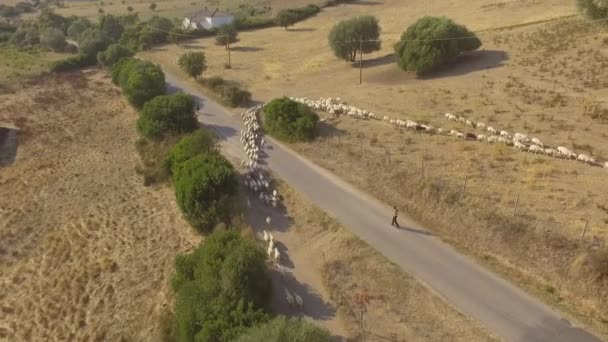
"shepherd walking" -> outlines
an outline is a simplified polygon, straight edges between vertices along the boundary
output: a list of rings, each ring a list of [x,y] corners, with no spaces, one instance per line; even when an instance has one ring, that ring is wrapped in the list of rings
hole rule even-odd
[[[396,206],[393,206],[394,212],[392,219],[392,221],[391,225],[396,227],[399,228],[401,228],[400,227],[397,221],[398,215],[398,210]]]

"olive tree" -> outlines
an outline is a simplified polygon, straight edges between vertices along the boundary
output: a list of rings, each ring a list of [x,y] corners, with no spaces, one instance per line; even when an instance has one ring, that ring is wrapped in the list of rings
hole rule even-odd
[[[237,41],[237,37],[238,33],[235,26],[233,25],[222,25],[224,26],[220,26],[217,30],[216,36],[216,40],[217,44],[226,46],[227,48],[229,43],[233,43]]]
[[[447,18],[443,17],[433,17],[427,16],[418,20],[407,29],[402,35],[400,41],[396,43],[394,47],[398,64],[403,70],[414,71],[419,75],[426,74],[435,71],[460,55],[463,52],[477,50],[482,44],[475,34],[462,25],[459,25]]]
[[[332,29],[329,34],[329,44],[336,56],[347,61],[351,62],[355,61],[357,54],[361,49],[365,53],[369,53],[381,49],[381,43],[379,39],[380,29],[378,19],[372,16],[363,16],[339,22]]]
[[[181,68],[190,76],[196,79],[199,77],[206,68],[206,60],[204,52],[197,52],[191,51],[184,54],[179,58],[178,63]]]

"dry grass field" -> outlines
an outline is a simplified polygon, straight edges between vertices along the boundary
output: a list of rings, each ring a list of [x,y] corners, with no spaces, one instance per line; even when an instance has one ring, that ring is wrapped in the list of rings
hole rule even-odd
[[[201,239],[183,219],[174,199],[173,190],[167,186],[155,188],[144,187],[135,169],[141,164],[135,148],[136,133],[134,127],[137,116],[103,72],[89,71],[39,77],[13,84],[13,91],[0,95],[0,125],[18,126],[20,130],[16,161],[0,171],[0,341],[132,340],[149,341],[162,339],[168,324],[167,316],[172,306],[168,279],[173,271],[173,256],[194,246]]]
[[[583,22],[571,0],[497,2],[476,0],[464,4],[439,1],[411,2],[385,0],[367,1],[323,9],[322,13],[287,30],[276,28],[241,33],[231,52],[232,69],[224,69],[228,53],[211,38],[194,40],[180,46],[164,46],[141,54],[177,73],[176,58],[191,48],[206,52],[209,65],[206,76],[218,75],[239,82],[251,91],[255,100],[266,101],[278,96],[339,97],[353,105],[383,115],[472,132],[460,124],[447,122],[441,114],[450,112],[488,123],[497,128],[529,134],[552,146],[563,145],[601,160],[608,159],[607,124],[608,29]],[[296,149],[307,157],[388,203],[397,203],[444,238],[490,264],[544,299],[604,333],[608,332],[608,293],[594,285],[588,271],[589,260],[583,256],[593,241],[608,241],[606,194],[608,190],[607,171],[577,162],[518,152],[511,148],[401,131],[380,121],[356,121],[350,118],[339,118],[323,129],[322,137],[313,143],[296,145]],[[407,26],[425,14],[445,15],[478,32],[484,44],[481,50],[464,58],[446,70],[426,79],[419,79],[398,69],[392,55],[392,46]],[[363,85],[358,85],[359,72],[356,67],[335,58],[327,44],[327,34],[336,21],[363,14],[372,14],[378,17],[384,31],[382,51],[364,56]],[[583,245],[578,242],[585,226],[589,221]],[[516,218],[512,217],[516,200],[518,204]]]
[[[9,47],[2,47],[0,50],[0,93],[2,88],[2,84],[23,78],[37,75],[48,70],[48,66],[50,62],[64,58],[68,55],[65,54],[49,52],[32,52],[22,51]]]

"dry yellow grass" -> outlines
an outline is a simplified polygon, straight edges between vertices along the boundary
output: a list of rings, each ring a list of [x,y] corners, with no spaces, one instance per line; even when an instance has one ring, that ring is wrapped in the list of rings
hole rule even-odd
[[[532,25],[523,25],[577,14],[574,2],[567,0],[535,2],[506,1],[498,4],[491,1],[405,3],[388,0],[375,4],[338,6],[324,9],[319,15],[298,24],[290,31],[277,28],[240,33],[231,55],[233,69],[225,70],[226,50],[215,45],[213,39],[198,39],[180,47],[166,46],[143,53],[145,57],[160,63],[175,73],[181,74],[175,63],[176,57],[189,49],[202,49],[210,62],[207,76],[217,75],[240,82],[252,92],[255,100],[266,101],[279,96],[340,97],[355,106],[394,118],[411,119],[441,127],[468,130],[461,125],[446,122],[442,114],[449,111],[510,131],[529,134],[552,146],[564,145],[602,160],[608,158],[605,101],[608,97],[604,82],[608,75],[606,27],[578,23],[584,18],[576,17]],[[487,261],[545,299],[605,333],[608,329],[606,313],[606,291],[589,284],[588,279],[569,267],[583,251],[577,244],[585,224],[582,218],[589,221],[586,243],[593,237],[608,240],[607,211],[602,208],[608,188],[606,171],[579,163],[515,152],[511,149],[441,137],[401,132],[381,122],[360,121],[344,118],[337,121],[314,144],[295,146],[304,155],[385,201],[402,204],[446,239]],[[429,13],[448,16],[476,31],[484,43],[484,49],[432,78],[418,79],[399,70],[393,61],[392,47],[404,29],[416,19]],[[358,69],[336,59],[327,45],[327,35],[335,21],[370,13],[378,17],[384,31],[382,51],[364,56],[363,85],[358,85]],[[519,206],[517,219],[509,219],[518,194]],[[513,226],[523,227],[527,233],[518,235],[506,230]],[[426,181],[419,182],[420,167],[424,159]],[[359,135],[363,137],[365,154],[362,159],[359,150]],[[465,177],[467,181],[466,198],[460,199]],[[343,132],[341,145],[334,135],[338,129]],[[390,154],[391,166],[386,163],[386,148]],[[509,26],[513,29],[491,30]]]
[[[307,258],[306,263],[301,263],[299,267],[307,267],[321,273],[324,285],[350,337],[354,337],[359,333],[358,318],[358,308],[355,300],[356,294],[366,289],[370,297],[370,301],[365,318],[365,341],[380,341],[388,339],[394,341],[494,341],[487,331],[474,321],[452,308],[431,291],[355,236],[304,197],[286,185],[281,183],[278,191],[284,196],[293,236],[292,240],[297,241],[297,245],[289,248],[290,255],[303,251]]]
[[[84,73],[73,73],[35,78],[21,85],[18,93],[0,96],[0,123],[12,124],[22,129],[15,163],[0,170],[0,300],[3,318],[0,322],[0,338],[12,341],[69,340],[161,340],[164,335],[172,302],[168,280],[173,270],[173,256],[189,249],[200,240],[185,221],[175,203],[173,191],[168,187],[146,188],[135,171],[140,162],[135,149],[135,114],[103,72],[91,71]]]

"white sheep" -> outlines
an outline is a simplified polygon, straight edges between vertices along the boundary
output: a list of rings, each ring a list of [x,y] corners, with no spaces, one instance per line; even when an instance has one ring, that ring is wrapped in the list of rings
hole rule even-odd
[[[553,157],[558,155],[558,151],[555,150],[550,148],[548,148],[544,150],[544,154],[547,155],[549,155]]]
[[[532,143],[541,147],[544,148],[544,144],[538,139],[536,138],[532,138],[531,141]]]
[[[387,116],[383,116],[383,121],[387,121],[386,122],[390,121],[390,118]]]
[[[471,120],[466,120],[465,123],[468,127],[469,126],[474,127],[475,126]]]
[[[455,135],[459,138],[460,138],[464,139],[465,138],[465,134],[460,132],[459,132]]]
[[[540,146],[533,144],[528,147],[528,151],[534,153],[542,153],[544,150]]]
[[[487,128],[487,131],[493,134],[496,134],[497,132],[495,128],[494,130],[494,128],[490,126],[490,127]]]
[[[500,131],[500,136],[510,139],[511,139],[511,138],[510,134],[506,131]]]
[[[274,243],[274,237],[270,232],[268,233],[269,237],[269,241],[270,241]]]
[[[270,244],[269,247],[267,249],[267,253],[269,258],[272,258],[273,248],[271,248]]]
[[[454,115],[450,113],[445,113],[445,117],[449,120],[453,121],[457,121],[457,117]]]
[[[592,158],[585,154],[579,154],[577,158],[577,160],[584,162],[586,164],[590,162],[594,162],[593,158]]]
[[[263,237],[265,242],[268,243],[268,242],[270,238],[270,236],[269,236],[267,231],[265,230],[263,230]]]
[[[489,143],[493,143],[497,141],[498,137],[494,136],[490,136],[485,140]]]
[[[527,140],[527,136],[521,133],[515,133],[513,137],[513,139],[521,142],[526,142]]]
[[[478,122],[476,125],[476,127],[480,129],[484,129],[486,126],[486,124],[482,122]]]
[[[514,141],[514,147],[521,150],[525,149],[525,145],[518,141]]]
[[[271,219],[268,215],[265,220],[268,225],[272,224],[271,223]]]
[[[484,141],[486,140],[486,136],[481,134],[477,135],[477,140],[480,141]]]
[[[604,163],[604,169],[608,170],[608,161]]]
[[[458,116],[460,117],[457,118],[458,122],[463,123],[467,122],[465,121],[467,120],[463,117]]]
[[[274,261],[277,263],[279,263],[280,259],[280,253],[278,249],[278,248],[275,247],[274,249],[274,253],[273,258],[274,256]]]
[[[297,305],[300,309],[303,309],[303,300],[298,294],[294,292],[295,301]]]
[[[272,251],[273,250],[275,246],[274,244],[274,240],[272,239],[271,238],[268,244],[268,249]]]

